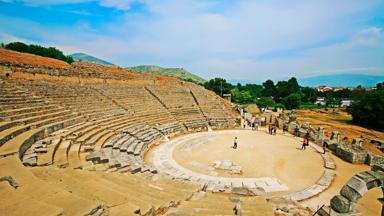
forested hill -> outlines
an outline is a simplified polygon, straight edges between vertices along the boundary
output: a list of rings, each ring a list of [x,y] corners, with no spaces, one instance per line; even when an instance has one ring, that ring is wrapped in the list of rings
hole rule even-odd
[[[183,68],[165,68],[157,66],[151,65],[140,65],[142,66],[129,67],[125,68],[128,70],[139,73],[148,73],[160,75],[172,76],[177,77],[181,79],[198,83],[204,83],[206,80],[196,75],[189,72]]]

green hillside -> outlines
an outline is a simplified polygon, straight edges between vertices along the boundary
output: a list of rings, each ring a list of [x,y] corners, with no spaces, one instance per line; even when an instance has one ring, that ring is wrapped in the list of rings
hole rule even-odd
[[[157,66],[147,65],[143,65],[141,66],[129,67],[125,69],[138,73],[148,73],[160,75],[172,76],[177,77],[184,80],[200,83],[203,83],[207,81],[198,76],[193,74],[182,68],[164,68]]]
[[[76,53],[69,55],[76,61],[81,61],[95,63],[109,65],[114,65],[111,63],[106,61],[90,55],[83,53]]]

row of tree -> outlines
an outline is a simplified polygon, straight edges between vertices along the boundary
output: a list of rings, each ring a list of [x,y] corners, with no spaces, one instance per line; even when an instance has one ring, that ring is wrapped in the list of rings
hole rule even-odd
[[[21,42],[10,42],[12,43],[4,44],[0,44],[3,48],[20,52],[29,53],[41,56],[53,58],[58,59],[64,61],[68,63],[72,63],[74,61],[72,57],[64,55],[63,52],[54,47],[48,47],[48,48],[38,45],[34,45],[32,44],[28,45]]]
[[[301,87],[295,78],[293,77],[287,81],[279,81],[275,84],[272,80],[265,81],[262,85],[252,84],[241,85],[240,83],[234,85],[221,78],[212,79],[205,83],[204,87],[215,92],[220,95],[231,94],[232,101],[242,104],[256,103],[260,108],[271,107],[279,107],[289,109],[297,109],[303,104],[312,104],[316,101],[317,97],[324,97],[326,102],[326,106],[331,107],[341,106],[341,98],[350,98],[353,102],[347,110],[352,116],[355,123],[381,130],[384,130],[384,82],[377,84],[376,89],[368,91],[360,86],[353,89],[344,89],[339,91],[319,92],[315,88],[307,87]]]
[[[227,94],[231,94],[232,100],[237,103],[243,104],[252,103],[256,103],[260,107],[284,107],[288,109],[295,109],[299,107],[302,102],[315,102],[317,97],[316,90],[312,88],[299,86],[297,79],[293,77],[287,81],[280,81],[275,84],[272,80],[265,81],[262,85],[254,84],[241,85],[239,82],[236,86],[229,83],[224,79],[220,78],[216,78],[209,81],[204,84],[204,87],[215,92],[220,95]]]
[[[268,80],[262,83],[262,85],[254,84],[249,84],[241,85],[239,82],[237,85],[233,85],[222,78],[215,78],[210,80],[204,84],[204,87],[215,92],[220,95],[227,94],[231,94],[232,100],[237,103],[244,104],[251,103],[255,103],[260,107],[282,107],[288,109],[297,109],[303,104],[313,104],[318,97],[324,97],[326,102],[326,106],[331,107],[336,107],[341,105],[341,98],[350,98],[353,100],[360,98],[365,94],[365,89],[360,87],[353,89],[355,90],[345,89],[339,91],[319,92],[315,88],[307,87],[303,87],[299,85],[296,78],[293,77],[286,81],[279,81],[275,84],[272,80]]]

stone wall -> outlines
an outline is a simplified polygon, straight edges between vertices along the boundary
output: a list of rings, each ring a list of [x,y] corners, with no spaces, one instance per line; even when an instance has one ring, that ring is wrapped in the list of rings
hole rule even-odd
[[[328,149],[330,149],[335,155],[344,160],[351,163],[358,164],[367,164],[369,165],[380,164],[384,165],[384,157],[376,155],[368,151],[362,147],[363,139],[359,138],[354,138],[351,144],[347,140],[341,141],[340,138],[340,133],[334,130],[329,138],[324,136],[324,128],[320,127],[316,129],[312,127],[310,123],[294,121],[289,123],[288,131],[293,134],[295,130],[296,126],[299,126],[299,136],[302,138],[309,129],[311,132],[311,140],[321,146],[325,143]]]
[[[376,165],[384,165],[384,157],[376,155],[372,153],[368,152],[365,163],[371,166]]]
[[[356,206],[359,199],[369,190],[376,187],[381,187],[384,183],[384,172],[380,171],[364,171],[366,172],[361,172],[352,177],[342,188],[339,195],[334,196],[331,200],[331,209],[339,213],[352,214],[357,213]]]
[[[366,150],[362,149],[357,150],[352,148],[345,145],[340,145],[336,147],[334,151],[334,154],[344,160],[354,164],[364,164],[366,160],[368,153]]]

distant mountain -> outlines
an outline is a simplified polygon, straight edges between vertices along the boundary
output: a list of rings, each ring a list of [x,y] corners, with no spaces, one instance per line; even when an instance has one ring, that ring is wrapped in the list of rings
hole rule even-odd
[[[364,87],[372,87],[376,86],[376,84],[380,82],[384,82],[384,75],[376,75],[354,74],[336,74],[334,75],[324,75],[316,76],[305,78],[299,78],[298,81],[301,86],[307,86],[314,87],[324,85],[334,87],[355,87],[359,85],[363,86]]]
[[[75,61],[80,61],[96,63],[100,64],[109,65],[114,65],[111,63],[106,61],[90,55],[83,53],[75,53],[70,55]]]
[[[193,74],[182,68],[165,68],[157,66],[151,65],[141,65],[143,66],[128,67],[125,69],[138,73],[148,73],[160,75],[172,76],[180,78],[184,80],[189,80],[189,79],[195,82],[202,83],[206,82],[207,81],[198,76]]]

